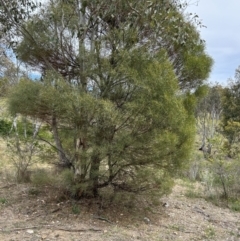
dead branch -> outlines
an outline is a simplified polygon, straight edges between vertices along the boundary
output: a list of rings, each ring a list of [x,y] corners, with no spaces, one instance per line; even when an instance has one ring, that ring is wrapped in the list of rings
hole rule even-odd
[[[97,219],[108,222],[109,223],[113,224],[111,221],[103,217],[99,216],[93,216],[93,218]]]
[[[45,226],[36,226],[26,227],[10,229],[4,230],[5,229],[0,229],[1,232],[13,232],[25,230],[38,229],[51,229],[63,231],[68,232],[100,232],[103,230],[99,229],[92,228],[86,229],[72,229],[57,227],[49,225]]]
[[[56,228],[56,230],[59,230],[69,232],[91,232],[89,231],[94,232],[100,232],[103,230],[99,229],[92,228],[86,229],[72,229],[60,228]]]
[[[10,187],[18,185],[14,183],[15,184],[9,184],[2,187],[0,187],[0,189],[10,188]]]

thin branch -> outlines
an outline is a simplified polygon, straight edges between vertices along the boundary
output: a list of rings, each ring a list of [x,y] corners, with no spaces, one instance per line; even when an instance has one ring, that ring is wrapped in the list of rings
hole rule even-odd
[[[109,223],[113,224],[114,223],[109,220],[103,217],[99,216],[93,216],[94,219],[97,219],[108,222]]]
[[[14,184],[10,184],[0,187],[0,189],[3,189],[12,187],[17,185],[15,182]]]
[[[92,228],[86,229],[72,229],[57,227],[49,225],[44,225],[42,226],[36,226],[26,227],[10,229],[5,230],[1,229],[0,230],[2,232],[12,232],[24,230],[39,229],[51,229],[64,231],[69,232],[91,232],[89,231],[94,232],[100,232],[103,230],[99,229]]]
[[[72,161],[67,158],[65,153],[54,145],[45,139],[44,139],[39,136],[38,135],[38,139],[45,142],[55,149],[56,150],[62,153],[65,157],[68,162],[71,163],[71,162]]]

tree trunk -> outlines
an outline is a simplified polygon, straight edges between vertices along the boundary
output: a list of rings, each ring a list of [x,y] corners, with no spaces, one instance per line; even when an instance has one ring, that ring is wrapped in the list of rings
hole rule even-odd
[[[52,120],[52,128],[54,139],[58,153],[59,159],[59,165],[63,167],[68,167],[69,169],[72,165],[70,161],[67,158],[65,154],[62,146],[61,141],[59,137],[57,125],[57,119],[55,115],[53,113]]]
[[[92,196],[97,197],[98,195],[98,186],[99,182],[98,181],[99,177],[99,173],[100,163],[99,153],[97,152],[98,153],[94,153],[91,159],[90,177],[90,184],[89,191],[94,195]]]
[[[74,145],[75,143],[75,149],[74,164],[73,162],[75,174],[75,178],[79,180],[80,182],[84,180],[87,174],[87,170],[86,157],[85,157],[87,149],[86,139],[84,138],[75,138]],[[82,152],[82,155],[80,155],[80,152]],[[85,152],[85,156],[84,154]]]

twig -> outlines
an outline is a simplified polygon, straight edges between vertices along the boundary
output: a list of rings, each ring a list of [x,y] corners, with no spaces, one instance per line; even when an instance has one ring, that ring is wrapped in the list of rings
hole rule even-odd
[[[113,224],[114,223],[109,220],[103,217],[99,216],[93,216],[93,218],[97,219],[108,222],[109,223]]]
[[[48,225],[46,226],[36,226],[28,227],[16,228],[8,230],[6,230],[0,229],[1,232],[12,232],[24,230],[39,229],[45,228],[48,229],[53,229],[62,231],[71,232],[91,232],[89,231],[96,232],[100,232],[103,230],[99,229],[92,228],[86,229],[72,229],[56,227]]]
[[[51,213],[53,213],[57,212],[61,210],[61,208],[58,208],[51,211]]]
[[[28,227],[16,228],[8,230],[0,229],[0,231],[5,232],[11,232],[25,230],[31,229],[44,228],[42,227],[46,228],[50,228],[51,227],[37,226],[31,226],[33,227]]]
[[[189,231],[185,230],[187,231],[182,230],[178,230],[179,232],[186,233],[198,233],[193,231]],[[171,229],[172,230],[171,226],[167,226],[167,225],[160,224],[159,226],[160,226],[167,229]]]
[[[5,186],[1,187],[0,188],[1,189],[3,189],[11,187],[16,185],[18,184],[13,183],[15,184],[9,184]]]
[[[88,231],[96,232],[100,232],[103,230],[99,229],[90,228],[88,229],[69,229],[61,228],[57,228],[57,230],[59,230],[69,232],[90,232]]]

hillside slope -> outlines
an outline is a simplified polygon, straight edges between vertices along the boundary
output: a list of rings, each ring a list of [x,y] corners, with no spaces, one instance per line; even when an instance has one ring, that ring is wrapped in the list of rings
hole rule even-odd
[[[76,202],[72,201],[61,201],[54,199],[54,192],[49,193],[49,190],[39,192],[39,191],[26,184],[5,184],[1,183],[0,188],[0,240],[30,240],[35,241],[40,240],[81,241],[79,240],[96,241],[124,241],[135,240],[148,241],[175,240],[173,241],[200,240],[235,241],[240,240],[240,213],[218,207],[200,198],[189,198],[185,196],[187,187],[182,182],[178,181],[173,190],[172,194],[161,199],[162,205],[159,207],[149,207],[149,211],[138,209],[138,212],[134,212],[124,209],[122,210],[118,208],[114,209],[106,207],[101,212],[97,209],[97,205],[88,200]]]

